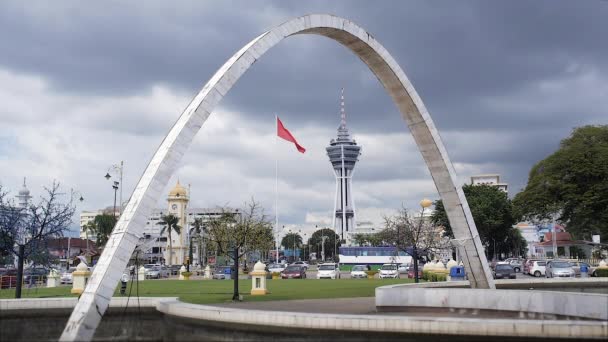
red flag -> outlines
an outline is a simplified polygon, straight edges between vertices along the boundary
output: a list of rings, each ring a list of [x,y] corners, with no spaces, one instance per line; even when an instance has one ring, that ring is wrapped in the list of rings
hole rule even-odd
[[[277,116],[277,133],[278,137],[283,138],[283,139],[291,142],[294,143],[298,151],[302,153],[305,153],[306,149],[300,145],[298,143],[291,133],[283,126],[283,124],[279,118]]]

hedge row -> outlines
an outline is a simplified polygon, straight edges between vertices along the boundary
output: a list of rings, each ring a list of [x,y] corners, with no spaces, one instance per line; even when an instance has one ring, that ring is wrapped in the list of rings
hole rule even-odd
[[[608,268],[599,268],[595,270],[595,272],[597,277],[608,277]]]
[[[425,270],[424,269],[422,278],[427,281],[434,282],[447,281],[447,274],[444,272],[436,273],[429,270]]]

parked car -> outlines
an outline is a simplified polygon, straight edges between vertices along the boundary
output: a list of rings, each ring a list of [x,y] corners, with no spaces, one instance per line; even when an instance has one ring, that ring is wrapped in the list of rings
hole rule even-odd
[[[508,264],[497,264],[493,272],[494,279],[505,279],[503,278],[515,279],[516,277],[516,272],[513,266],[512,266]]]
[[[409,264],[400,264],[398,267],[398,273],[402,274],[406,274],[409,266]]]
[[[532,275],[532,273],[530,271],[530,269],[534,261],[540,261],[540,259],[525,259],[523,263],[522,273],[524,274],[528,274]]]
[[[269,272],[275,273],[276,272],[280,273],[281,272],[286,268],[286,264],[274,263],[267,266]]]
[[[594,267],[587,263],[586,262],[572,261],[571,264],[572,268],[575,272],[575,276],[580,277],[581,273],[581,266],[586,266],[588,271],[587,272],[589,276],[596,276],[595,269],[596,271],[596,267]]]
[[[47,279],[48,270],[45,268],[40,267],[36,267],[34,268],[29,268],[25,270],[24,271],[24,279],[23,283],[27,285],[42,284],[46,283]]]
[[[575,277],[575,272],[572,267],[571,263],[569,261],[557,260],[552,260],[547,262],[546,266],[546,270],[545,274],[546,278],[561,277]]]
[[[0,269],[0,288],[4,289],[11,288],[15,288],[17,284],[17,270],[13,268],[7,268],[9,269],[2,268],[4,269]]]
[[[379,277],[380,279],[387,278],[399,278],[398,268],[397,264],[383,264],[380,269],[379,273]]]
[[[318,266],[317,279],[339,279],[340,277],[339,265],[335,263],[325,263]]]
[[[60,280],[62,284],[72,284],[73,282],[73,277],[72,273],[76,270],[76,267],[70,267],[70,268],[62,273],[61,272]]]
[[[297,265],[288,265],[281,273],[281,278],[284,279],[288,279],[295,278],[302,279],[306,278],[306,272],[304,268],[304,267]]]
[[[167,266],[170,272],[170,275],[179,275],[179,271],[180,271],[182,265],[169,265],[171,266]]]
[[[415,274],[413,265],[411,265],[408,267],[407,276],[409,278],[415,278],[414,274]],[[419,264],[418,271],[418,278],[421,279],[423,275],[423,269]]]
[[[513,267],[514,271],[517,273],[523,270],[523,260],[519,259],[513,259],[509,261],[509,265]]]
[[[215,268],[212,278],[215,279],[220,279],[222,280],[227,279],[231,279],[231,275],[232,271],[231,266],[219,266]]]
[[[297,261],[293,263],[292,264],[292,265],[296,265],[301,266],[305,268],[305,270],[308,270],[309,266],[309,264],[307,262],[303,261]]]
[[[145,272],[145,277],[149,279],[153,279],[168,278],[170,275],[170,270],[164,265],[160,265],[156,266],[153,266]]]
[[[530,267],[529,272],[529,274],[534,276],[537,277],[545,276],[546,266],[546,261],[535,260]]]
[[[367,278],[367,273],[365,273],[368,269],[367,265],[354,265],[351,270],[350,275],[352,279],[361,278]]]

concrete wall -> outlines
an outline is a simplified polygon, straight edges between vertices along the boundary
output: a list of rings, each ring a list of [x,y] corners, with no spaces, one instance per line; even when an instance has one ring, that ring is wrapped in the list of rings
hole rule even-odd
[[[600,339],[608,337],[608,322],[573,320],[536,320],[452,317],[441,316],[365,315],[352,315],[282,312],[240,309],[182,303],[173,298],[141,298],[139,307],[136,298],[131,298],[127,308],[125,298],[115,298],[94,336],[94,340],[131,340],[138,339],[146,341],[239,340],[316,341],[320,340],[357,341],[393,340],[398,341],[427,341],[448,340],[452,341],[517,340],[529,341],[532,337],[541,340],[572,339],[581,340],[590,339]],[[0,300],[0,329],[3,341],[38,341],[57,340],[68,317],[70,308],[77,302],[74,298],[51,299]]]

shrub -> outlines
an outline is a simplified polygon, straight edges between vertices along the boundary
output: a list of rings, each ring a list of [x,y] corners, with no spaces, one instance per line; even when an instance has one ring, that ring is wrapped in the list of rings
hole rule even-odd
[[[422,278],[425,280],[430,281],[430,276],[431,272],[428,270],[424,270],[422,274]]]
[[[597,277],[608,277],[608,268],[597,268],[595,271]]]
[[[441,273],[436,275],[437,277],[437,281],[447,281],[447,275],[445,273]]]
[[[184,272],[181,272],[181,274],[185,277],[190,277],[192,274],[192,272],[187,272],[188,271]]]

